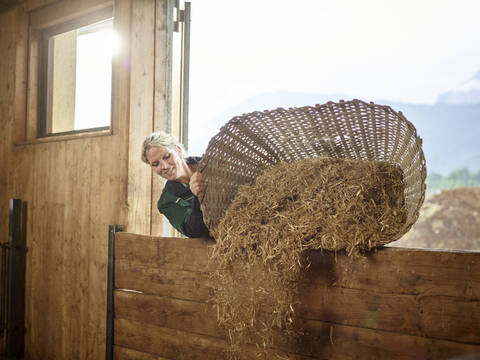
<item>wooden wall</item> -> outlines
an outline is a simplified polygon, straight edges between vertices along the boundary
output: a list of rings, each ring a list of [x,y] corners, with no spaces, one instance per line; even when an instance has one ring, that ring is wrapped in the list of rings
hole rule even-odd
[[[0,232],[5,240],[8,232],[8,198],[19,198],[28,203],[26,302],[26,359],[102,359],[105,355],[106,296],[108,224],[122,224],[130,231],[150,234],[152,227],[161,232],[161,226],[152,222],[159,221],[159,217],[152,220],[152,203],[156,202],[161,187],[151,190],[155,182],[148,166],[140,163],[139,145],[146,135],[166,122],[163,112],[155,110],[154,98],[166,98],[164,80],[166,48],[155,48],[155,43],[166,45],[165,9],[167,0],[115,0],[115,26],[122,39],[122,51],[114,65],[113,92],[113,135],[15,145],[14,140],[18,125],[18,112],[14,105],[26,90],[26,71],[18,71],[26,61],[26,40],[29,11],[40,11],[61,3],[66,10],[73,3],[89,3],[81,0],[29,0],[0,12],[0,129]],[[159,60],[155,65],[155,55]]]
[[[292,359],[445,359],[463,354],[480,353],[480,252],[447,252],[386,248],[359,260],[315,252],[309,253],[312,266],[302,274],[300,290],[301,304],[296,310],[298,326],[306,332],[298,341],[278,343],[278,348]],[[204,239],[161,238],[123,233],[117,233],[115,241],[115,286],[114,297],[115,309],[114,350],[116,359],[224,359],[226,344],[222,333],[217,326],[215,308],[208,302],[212,288],[208,278],[207,250],[212,241]],[[244,352],[254,359],[254,349],[248,348]]]

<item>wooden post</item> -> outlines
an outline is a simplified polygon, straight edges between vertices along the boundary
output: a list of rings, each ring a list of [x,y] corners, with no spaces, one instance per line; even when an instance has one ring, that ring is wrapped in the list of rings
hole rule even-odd
[[[22,201],[18,199],[10,199],[10,216],[8,246],[9,250],[8,259],[8,274],[7,297],[7,326],[6,347],[5,351],[7,359],[16,359],[22,357],[24,352],[25,314],[25,264],[26,242],[25,233],[22,231]],[[26,219],[23,219],[24,224]]]

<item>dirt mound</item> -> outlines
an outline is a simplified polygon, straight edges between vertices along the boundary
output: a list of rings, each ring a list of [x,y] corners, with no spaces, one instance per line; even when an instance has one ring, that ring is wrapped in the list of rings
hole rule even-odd
[[[466,187],[462,188],[444,190],[436,194],[428,194],[421,209],[419,218],[410,231],[399,240],[390,244],[390,246],[424,248],[455,249],[474,250],[480,250],[480,187]]]

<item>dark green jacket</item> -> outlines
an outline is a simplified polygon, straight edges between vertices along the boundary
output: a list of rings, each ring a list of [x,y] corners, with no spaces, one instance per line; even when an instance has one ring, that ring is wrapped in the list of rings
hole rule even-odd
[[[163,191],[157,204],[159,211],[166,216],[172,226],[180,232],[188,237],[210,237],[209,231],[204,222],[199,200],[191,191],[189,185],[174,181],[168,180],[165,184]],[[188,158],[186,163],[198,162],[200,158]]]

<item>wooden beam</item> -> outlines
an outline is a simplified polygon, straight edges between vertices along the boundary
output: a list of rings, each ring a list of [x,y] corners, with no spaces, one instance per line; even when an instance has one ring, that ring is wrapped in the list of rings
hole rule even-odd
[[[153,131],[153,114],[154,72],[155,60],[154,56],[155,0],[150,0],[132,1],[131,44],[131,65],[129,138],[128,179],[128,218],[126,230],[142,234],[151,234],[151,185],[152,172],[150,167],[140,161],[141,149],[143,139]]]
[[[126,233],[120,233],[116,235],[115,248],[115,252],[117,261],[122,262],[160,267],[167,269],[198,271],[202,272],[207,270],[208,262],[207,254],[209,245],[213,245],[214,241],[210,239],[165,238],[156,237]]]
[[[320,287],[300,291],[301,303],[296,310],[297,316],[304,319],[315,320],[358,327],[381,330],[428,338],[480,344],[480,312],[476,301],[459,303],[456,299],[448,297],[429,298],[426,302],[413,296],[392,294],[384,295],[349,289]],[[189,300],[179,292],[160,296],[133,292],[115,291],[116,317],[124,318],[185,331],[190,331],[212,336],[222,336],[216,325],[216,313],[214,304]]]
[[[171,359],[194,360],[218,360],[226,358],[227,345],[225,340],[220,338],[196,334],[191,332],[186,332],[123,319],[117,319],[115,322],[115,344],[127,348]],[[278,351],[285,359],[297,360],[318,359],[319,357],[306,356]],[[253,346],[246,346],[242,354],[248,358],[257,359],[257,349]]]
[[[474,300],[480,300],[480,252],[456,251],[447,251],[392,248],[385,247],[369,253],[358,260],[341,255],[335,256],[331,254],[312,251],[307,254],[311,262],[311,266],[305,273],[304,281],[318,283],[329,281],[337,286],[387,293],[395,293],[428,296],[440,295],[451,296]]]
[[[214,304],[210,304],[203,302],[191,301],[166,297],[117,290],[114,292],[115,318],[126,319],[158,326],[216,337],[222,337],[222,331],[218,328]]]
[[[15,58],[15,93],[14,102],[13,141],[18,142],[22,141],[25,139],[27,107],[27,91],[28,45],[28,16],[19,5],[16,10],[15,35],[15,47],[16,51]]]
[[[320,284],[329,284],[352,289],[361,289],[383,293],[393,293],[428,296],[439,295],[452,296],[473,300],[480,300],[480,252],[451,252],[389,248],[382,248],[356,260],[340,254],[336,256],[330,252],[311,251],[306,253],[311,265],[304,273],[302,281]],[[186,270],[203,272],[208,270],[208,247],[215,244],[212,239],[194,239],[164,238],[122,233],[117,236],[116,246],[117,262],[127,264],[138,264],[166,269]]]
[[[30,27],[35,30],[39,30],[47,28],[69,21],[87,14],[93,13],[100,10],[113,5],[113,0],[84,0],[80,1],[72,0],[65,0],[56,2],[51,4],[47,7],[39,7],[39,8],[30,6],[27,0],[25,7],[25,11],[31,12],[30,23]]]
[[[393,360],[420,359],[429,360],[448,359],[454,356],[479,353],[480,345],[461,344],[447,341],[429,339],[401,334],[341,325],[318,321],[308,320],[300,324],[306,333],[297,339],[290,339],[278,344],[280,353],[290,359],[389,359]],[[116,345],[171,359],[224,359],[227,344],[223,339],[199,334],[189,331],[187,332],[124,319],[117,319],[115,323]],[[243,354],[252,359],[256,358],[255,348],[247,345]]]
[[[212,288],[208,272],[196,272],[181,270],[177,270],[163,269],[156,267],[134,265],[132,266],[123,262],[116,264],[115,279],[115,286],[120,289],[131,289],[150,294],[180,298],[195,301],[207,301],[210,297],[212,292]]]
[[[114,346],[114,360],[170,360],[165,358],[147,353],[134,350],[120,346],[116,345],[118,346]]]
[[[357,259],[348,258],[344,255],[315,251],[308,252],[307,256],[311,264],[303,273],[299,284],[300,304],[296,307],[297,323],[301,330],[311,334],[300,340],[301,344],[293,348],[287,342],[281,347],[285,351],[296,352],[313,346],[316,337],[324,336],[325,326],[338,326],[345,335],[345,342],[353,342],[352,349],[363,344],[348,338],[349,334],[361,331],[367,343],[383,334],[389,339],[397,337],[409,350],[401,356],[422,356],[433,359],[428,353],[430,347],[439,354],[444,350],[451,354],[477,349],[480,344],[480,304],[478,300],[480,252],[444,252],[386,248]],[[215,243],[210,239],[189,239],[167,238],[120,233],[116,240],[117,287],[130,288],[144,293],[116,292],[118,317],[162,327],[209,336],[222,337],[221,332],[213,320],[216,316],[215,309],[208,303],[214,288],[208,276],[212,268],[208,261],[208,250]],[[390,356],[389,348],[381,342],[372,350],[368,344],[364,350],[366,359],[368,351]],[[319,350],[315,347],[302,355],[312,356]],[[330,349],[324,356],[335,356],[337,350]]]

